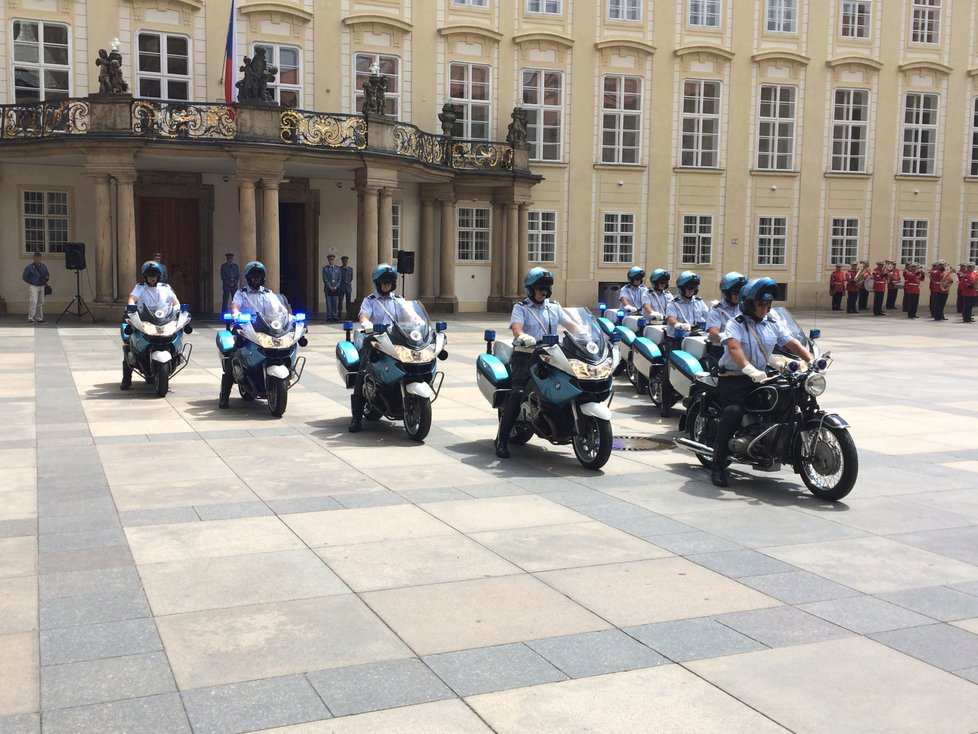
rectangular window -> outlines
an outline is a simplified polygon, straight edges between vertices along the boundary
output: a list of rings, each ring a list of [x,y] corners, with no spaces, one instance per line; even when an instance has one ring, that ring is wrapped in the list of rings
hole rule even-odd
[[[603,83],[601,145],[601,162],[612,164],[638,164],[640,157],[641,114],[642,100],[642,81],[640,77],[616,75],[605,75]]]
[[[941,0],[913,0],[911,23],[911,42],[925,44],[939,44]]]
[[[606,264],[629,263],[633,261],[634,243],[634,214],[626,213],[604,213],[603,220],[602,261]]]
[[[787,33],[797,33],[797,0],[767,0],[766,30],[770,32]]]
[[[457,217],[458,221],[457,234],[457,260],[462,261],[474,261],[483,262],[489,260],[490,230],[490,210],[486,208],[459,207]]]
[[[528,262],[544,262],[551,263],[556,261],[556,211],[536,211],[530,210],[528,214]]]
[[[967,262],[978,265],[978,221],[972,220],[970,224],[970,232],[968,254],[968,258]]]
[[[719,130],[720,126],[720,81],[686,80],[683,84],[683,94],[681,120],[682,135],[681,142],[681,166],[713,168],[718,167]]]
[[[936,170],[937,120],[938,96],[934,94],[916,93],[907,93],[905,100],[902,163],[902,174],[934,175]]]
[[[833,114],[831,171],[836,172],[866,172],[866,163],[868,128],[868,91],[856,89],[836,89],[834,93]]]
[[[297,47],[263,43],[258,43],[255,47],[262,46],[266,51],[267,64],[276,66],[278,70],[275,81],[268,84],[268,90],[272,93],[274,101],[284,107],[296,109],[301,107],[301,90],[300,51]]]
[[[451,102],[455,106],[458,118],[453,129],[453,137],[466,139],[489,140],[490,102],[491,97],[490,80],[490,68],[487,66],[463,63],[451,63],[449,68],[450,84],[449,94]]]
[[[830,265],[842,264],[846,265],[857,260],[858,248],[859,224],[858,218],[832,218],[831,223],[830,258]]]
[[[563,83],[563,74],[558,71],[534,69],[524,69],[522,73],[522,105],[527,114],[527,141],[530,147],[530,160],[549,161],[560,161],[562,157]]]
[[[190,73],[189,39],[184,36],[161,33],[141,32],[137,36],[138,54],[137,86],[138,96],[165,100],[190,101],[191,78]]]
[[[870,10],[870,2],[866,0],[860,1],[844,0],[841,4],[841,26],[840,33],[843,38],[869,39]]]
[[[608,7],[608,16],[609,20],[619,20],[636,21],[641,19],[641,6],[639,0],[609,0]]]
[[[758,137],[758,170],[791,170],[793,165],[793,150],[795,127],[796,101],[796,88],[792,86],[774,85],[761,85]]]
[[[787,234],[787,217],[766,216],[758,218],[758,232],[757,265],[761,266],[782,265],[786,264]]]
[[[398,118],[400,117],[400,61],[398,57],[380,54],[358,53],[354,59],[355,70],[354,81],[354,109],[357,113],[362,110],[364,99],[363,87],[371,73],[370,68],[375,62],[379,68],[379,75],[387,80],[384,110],[385,114]]]
[[[712,263],[713,215],[684,215],[683,220],[682,245],[681,260],[682,264],[691,264],[706,265]]]
[[[973,101],[971,143],[970,176],[978,176],[978,96]]]
[[[453,5],[461,6],[478,7],[487,7],[488,0],[452,0]]]
[[[37,102],[64,99],[68,97],[70,88],[69,35],[68,27],[60,24],[21,20],[14,20],[12,25],[13,31],[13,63],[14,103],[19,104],[31,104]]]
[[[400,224],[401,205],[396,203],[391,205],[392,221],[392,258],[396,261],[397,255],[400,249]]]
[[[715,28],[720,26],[720,0],[689,0],[689,8],[688,25],[696,27],[702,27]]]
[[[901,250],[901,262],[908,262],[927,263],[928,220],[903,220],[902,225]]]
[[[67,191],[50,191],[24,190],[23,194],[22,220],[24,236],[24,252],[29,253],[37,252],[46,253],[62,253],[68,240],[69,224],[69,196]]]
[[[561,14],[561,0],[527,0],[526,7],[528,13],[557,14]]]

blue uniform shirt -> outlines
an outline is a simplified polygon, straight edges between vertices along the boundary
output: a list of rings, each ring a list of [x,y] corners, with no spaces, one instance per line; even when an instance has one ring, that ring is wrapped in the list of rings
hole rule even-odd
[[[171,302],[176,299],[175,293],[169,285],[164,283],[158,282],[156,286],[150,286],[144,283],[137,283],[129,295],[136,299],[138,305],[150,308],[155,308],[164,303]]]
[[[707,330],[713,327],[717,327],[722,334],[729,320],[734,317],[740,312],[737,305],[730,306],[725,300],[721,300],[709,310],[706,322],[706,326]]]
[[[373,325],[392,324],[396,301],[403,301],[402,297],[393,293],[387,296],[383,296],[376,292],[374,292],[363,300],[358,318],[361,319],[365,314]]]
[[[521,324],[523,332],[532,336],[538,341],[542,340],[543,336],[550,334],[556,335],[558,326],[564,322],[563,309],[559,303],[546,299],[539,306],[530,299],[526,298],[514,305],[510,320],[510,326],[517,323]]]
[[[699,296],[694,296],[689,301],[682,298],[675,298],[668,305],[665,313],[665,317],[674,316],[680,323],[684,323],[692,325],[706,321],[708,312],[708,308]],[[675,337],[675,327],[667,325],[666,330],[668,336]]]
[[[257,289],[253,289],[249,286],[245,286],[236,291],[232,302],[232,306],[236,306],[239,311],[243,313],[254,313],[254,308],[252,303],[247,296],[251,295],[253,298],[260,295],[271,294],[271,290],[261,286]]]
[[[657,291],[653,288],[648,290],[646,294],[653,311],[664,316],[669,303],[674,299],[672,293],[667,290]]]
[[[338,290],[341,284],[341,270],[340,266],[328,264],[322,268],[322,279],[324,284],[324,288],[329,289],[336,289]]]
[[[732,338],[738,340],[745,356],[755,368],[764,369],[767,363],[764,352],[771,356],[776,346],[784,346],[795,338],[788,330],[782,321],[768,314],[759,323],[742,314],[740,314],[728,321],[727,325],[720,338],[725,351],[719,362],[719,366],[729,371],[740,372],[740,367],[736,365],[730,357],[726,344],[727,340]],[[763,351],[758,343],[758,337],[763,343]],[[753,328],[748,329],[748,320]]]
[[[623,298],[627,301],[626,305],[630,305],[641,311],[644,304],[648,302],[648,298],[646,289],[643,285],[635,286],[629,284],[622,287],[619,292],[621,298]]]

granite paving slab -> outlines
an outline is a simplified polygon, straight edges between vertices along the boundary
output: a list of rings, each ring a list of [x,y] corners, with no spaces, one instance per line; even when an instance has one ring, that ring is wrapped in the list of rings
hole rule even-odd
[[[699,618],[657,623],[624,628],[625,632],[672,661],[679,662],[745,652],[767,648],[763,644],[711,618]]]
[[[253,731],[257,728],[273,727],[327,719],[331,714],[306,677],[299,675],[242,682],[215,687],[182,691],[182,697],[194,734],[235,734]]]
[[[978,657],[978,635],[955,626],[946,624],[934,624],[922,626],[881,632],[868,635],[873,639],[936,667],[952,672],[973,667]]]
[[[978,616],[978,597],[950,587],[926,587],[879,594],[880,598],[940,621],[953,621]]]
[[[400,734],[492,734],[492,730],[461,700],[454,699],[355,715],[331,720],[264,730],[255,734],[374,734],[378,732],[396,732]]]
[[[932,619],[876,597],[868,596],[858,596],[798,605],[799,609],[819,617],[836,625],[862,635],[889,630],[932,624]]]
[[[777,647],[794,645],[852,635],[849,631],[794,607],[780,607],[720,615],[716,617],[717,621],[769,647]]]
[[[21,633],[0,635],[0,660],[4,685],[0,686],[0,717],[6,717],[39,711],[39,688],[37,671],[39,663],[37,632],[23,632]]]
[[[510,644],[425,656],[424,662],[461,697],[475,694],[565,680],[567,676],[526,645],[520,644]]]
[[[334,716],[342,716],[454,698],[455,694],[445,684],[427,665],[415,658],[408,658],[308,673],[307,677]]]
[[[49,711],[44,712],[44,734],[77,734],[81,732],[108,732],[151,731],[157,734],[191,734],[191,729],[179,694],[172,693]]]
[[[161,652],[148,653],[46,666],[41,668],[41,700],[45,712],[55,709],[76,707],[91,704],[138,698],[177,691],[165,654]]]
[[[525,644],[570,678],[579,678],[613,673],[665,664],[669,661],[640,642],[618,630],[606,630],[597,632],[585,633],[530,641]]]

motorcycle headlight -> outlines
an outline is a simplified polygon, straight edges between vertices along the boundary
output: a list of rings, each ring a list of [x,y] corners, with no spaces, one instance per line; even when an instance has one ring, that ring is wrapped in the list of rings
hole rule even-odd
[[[609,377],[613,371],[613,360],[609,358],[595,365],[574,359],[569,360],[572,372],[574,376],[580,379],[600,379]]]
[[[824,375],[819,373],[813,373],[808,376],[804,386],[805,391],[811,396],[816,397],[824,393],[826,386],[826,379]]]
[[[434,360],[436,355],[436,351],[434,346],[430,346],[419,350],[411,350],[410,348],[400,345],[394,345],[395,356],[398,361],[406,363],[413,362],[426,362]]]
[[[292,346],[294,339],[294,333],[290,332],[280,337],[274,337],[268,334],[261,332],[256,332],[257,342],[260,347],[270,349],[280,349]]]
[[[158,336],[170,336],[176,332],[176,322],[167,322],[167,323],[160,325],[145,324],[146,332]]]

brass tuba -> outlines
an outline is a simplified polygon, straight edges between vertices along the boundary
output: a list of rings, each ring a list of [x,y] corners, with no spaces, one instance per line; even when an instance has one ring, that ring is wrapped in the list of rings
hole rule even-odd
[[[857,285],[862,286],[866,278],[869,274],[870,270],[868,261],[865,260],[857,262],[858,266],[857,271],[853,277],[852,282]]]

